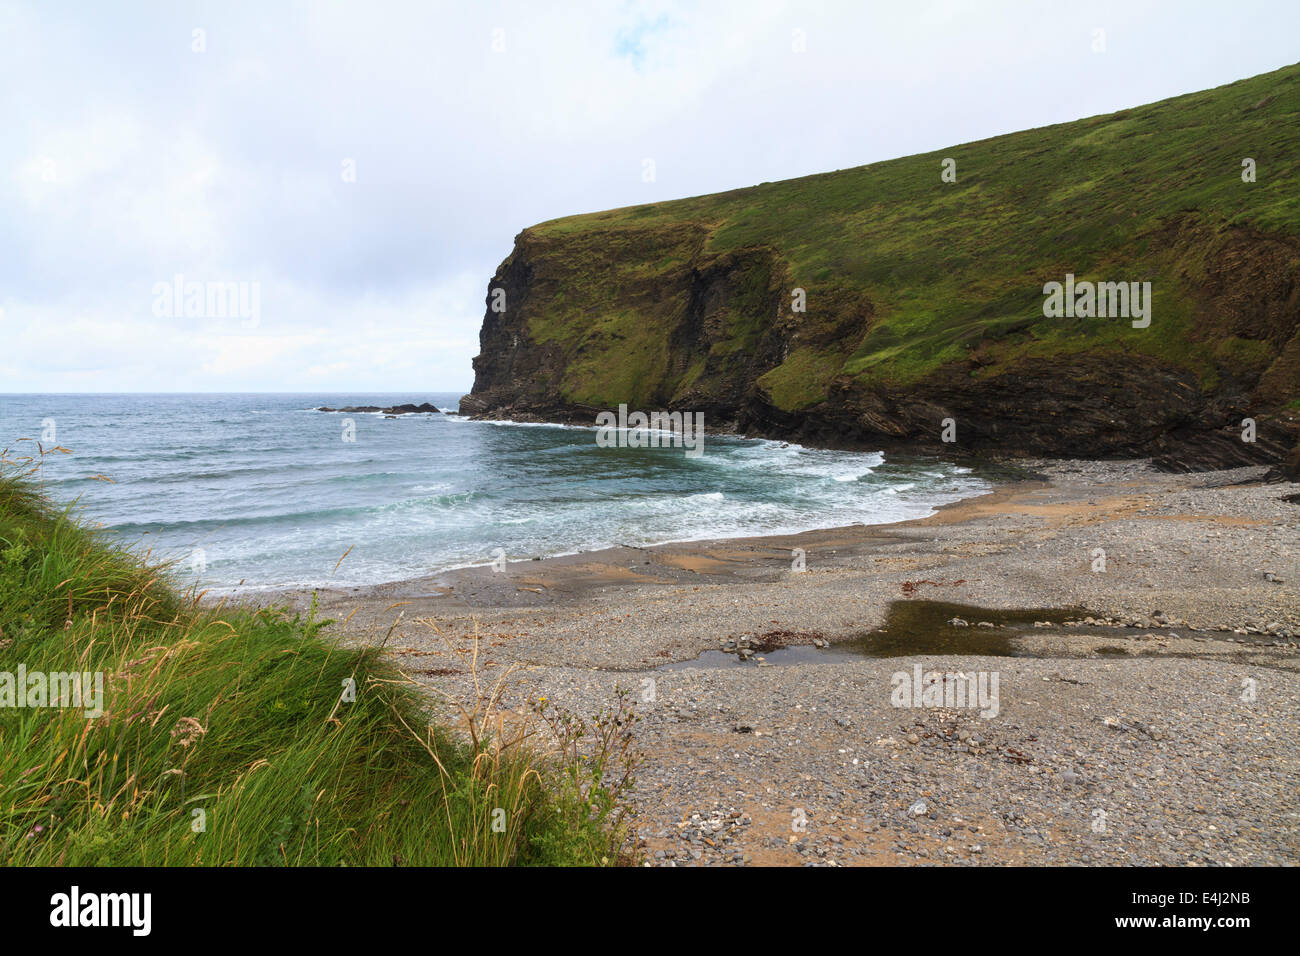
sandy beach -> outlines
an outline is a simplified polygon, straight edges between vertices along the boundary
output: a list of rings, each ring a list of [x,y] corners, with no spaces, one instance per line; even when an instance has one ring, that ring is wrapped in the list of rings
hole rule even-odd
[[[582,714],[611,702],[616,686],[632,689],[638,703],[637,743],[647,756],[633,800],[642,850],[653,864],[1293,864],[1300,861],[1300,762],[1294,753],[1300,710],[1300,484],[1260,483],[1264,468],[1175,475],[1156,472],[1148,462],[1022,462],[1042,480],[1014,481],[915,521],[771,537],[632,547],[473,569],[363,589],[320,590],[317,599],[343,641],[382,643],[412,678],[450,693],[467,694],[470,677],[440,635],[464,651],[480,640],[480,676],[491,680],[511,669],[505,703],[518,708],[541,696]],[[898,673],[996,677],[996,715],[968,706],[899,706]],[[273,597],[303,606],[311,594],[290,591]]]

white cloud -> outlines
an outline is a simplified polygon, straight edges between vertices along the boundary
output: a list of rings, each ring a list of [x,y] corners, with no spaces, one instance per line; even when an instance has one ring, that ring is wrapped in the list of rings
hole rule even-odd
[[[1217,3],[1086,4],[920,0],[903,5],[765,0],[533,3],[219,4],[196,8],[162,3],[71,7],[0,0],[0,297],[7,349],[0,353],[1,390],[467,389],[487,282],[520,228],[555,216],[713,191],[859,164],[1128,106],[1274,69],[1293,60],[1300,6],[1280,0],[1241,0],[1227,17]],[[160,321],[151,314],[149,289],[179,273],[196,280],[259,282],[263,320],[254,331],[210,321]],[[1091,54],[1092,29],[1107,29],[1106,56]],[[207,30],[207,52],[191,51],[191,29]],[[655,159],[656,182],[643,183],[641,162]],[[343,159],[356,162],[355,184],[339,176]],[[505,51],[492,52],[492,30],[505,29]],[[796,28],[807,38],[806,53],[791,48]]]

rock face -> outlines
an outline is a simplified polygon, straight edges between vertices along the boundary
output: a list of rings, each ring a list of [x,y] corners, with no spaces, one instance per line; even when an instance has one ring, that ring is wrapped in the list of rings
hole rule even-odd
[[[385,408],[377,406],[352,406],[339,408],[325,407],[318,407],[316,411],[327,412],[356,413],[381,413],[392,416],[417,413],[441,413],[441,410],[427,402],[419,405],[409,403]]]
[[[557,220],[524,230],[490,282],[472,393],[461,400],[461,413],[481,417],[592,422],[596,410],[618,406],[703,412],[709,426],[818,445],[1062,457],[1152,457],[1171,470],[1269,463],[1294,470],[1300,449],[1300,213],[1283,195],[1240,180],[1239,169],[1187,171],[1187,152],[1212,131],[1217,142],[1243,142],[1300,121],[1300,68],[1293,67],[1222,88],[1108,116],[951,149],[972,183],[943,184],[937,154],[710,196]],[[1151,326],[1136,329],[1127,316],[1045,317],[1043,286],[1068,274],[1092,281],[1151,282]],[[1300,177],[1300,143],[1274,134],[1274,164]]]

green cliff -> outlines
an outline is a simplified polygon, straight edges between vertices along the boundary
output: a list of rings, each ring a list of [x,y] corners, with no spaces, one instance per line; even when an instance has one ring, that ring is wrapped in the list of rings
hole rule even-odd
[[[461,411],[482,416],[591,421],[595,409],[619,405],[701,411],[717,427],[824,444],[1078,456],[1153,454],[1172,466],[1276,461],[1297,441],[1300,394],[1300,65],[1236,83],[1115,113],[851,169],[705,196],[563,218],[524,229],[490,284],[474,386]],[[1044,286],[1069,274],[1078,282],[1151,283],[1150,327],[1138,328],[1125,317],[1045,317]],[[1258,419],[1258,441],[1240,439],[1245,416]],[[956,421],[956,445],[938,440],[946,417]]]

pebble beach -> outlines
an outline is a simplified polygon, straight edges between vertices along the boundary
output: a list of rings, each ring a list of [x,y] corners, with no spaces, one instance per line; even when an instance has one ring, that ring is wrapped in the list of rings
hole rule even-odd
[[[473,695],[472,654],[481,684],[503,680],[502,707],[521,713],[539,698],[585,715],[608,706],[621,686],[636,702],[635,744],[646,756],[631,797],[637,852],[646,865],[1289,865],[1300,861],[1300,763],[1294,746],[1300,717],[1300,484],[1263,483],[1263,468],[1174,475],[1157,472],[1146,462],[1021,461],[1032,475],[914,521],[769,537],[615,549],[364,588],[317,592],[344,641],[382,643],[405,673],[440,695]],[[900,673],[938,681],[996,676],[996,714],[953,699],[899,703]],[[962,608],[937,627],[905,625],[908,610]]]

